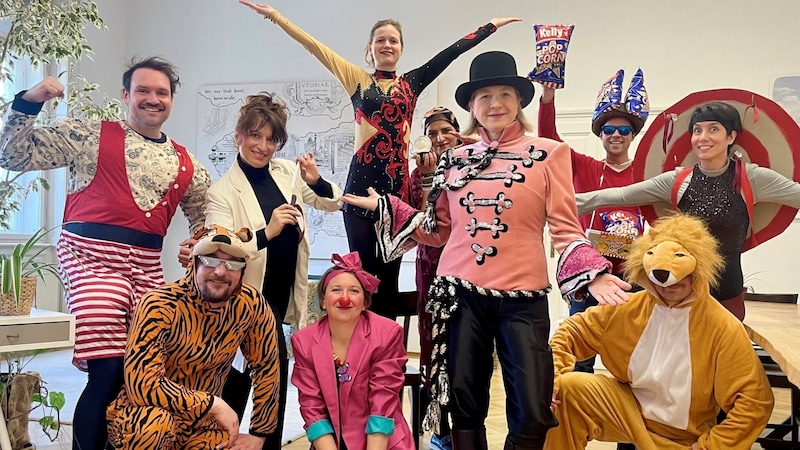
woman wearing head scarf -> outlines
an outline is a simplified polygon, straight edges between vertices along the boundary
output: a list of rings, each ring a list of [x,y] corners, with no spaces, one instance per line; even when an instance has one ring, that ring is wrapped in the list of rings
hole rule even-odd
[[[402,412],[400,393],[404,380],[404,366],[407,361],[402,328],[395,322],[366,310],[380,281],[363,269],[358,253],[354,252],[343,256],[332,255],[334,266],[324,273],[318,286],[318,297],[325,315],[318,321],[292,335],[292,344],[295,360],[291,382],[297,387],[301,414],[304,420],[308,439],[316,450],[347,449],[381,449],[414,450],[415,443]]]
[[[416,155],[417,167],[411,174],[411,190],[410,205],[424,211],[423,185],[429,188],[432,182],[434,171],[443,152],[447,149],[455,148],[462,143],[459,139],[460,126],[454,113],[448,108],[437,106],[428,111],[424,115],[423,131],[432,144],[429,151]],[[432,316],[426,309],[428,298],[428,291],[434,278],[442,251],[441,247],[419,245],[416,252],[416,274],[415,278],[418,295],[418,324],[420,336],[420,364],[422,368],[424,384],[422,396],[424,408],[430,401],[430,363],[432,348]],[[448,414],[443,407],[440,431],[431,434],[430,449],[435,450],[452,450]]]

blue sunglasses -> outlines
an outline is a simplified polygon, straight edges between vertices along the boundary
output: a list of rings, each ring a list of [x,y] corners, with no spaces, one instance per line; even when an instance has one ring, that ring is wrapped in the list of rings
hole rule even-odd
[[[617,130],[621,136],[627,136],[632,133],[633,130],[631,126],[620,126],[606,125],[602,127],[602,133],[610,136]]]

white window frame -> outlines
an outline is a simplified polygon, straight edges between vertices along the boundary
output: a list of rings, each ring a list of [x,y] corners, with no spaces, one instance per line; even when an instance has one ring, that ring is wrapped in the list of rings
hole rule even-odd
[[[59,170],[31,171],[29,176],[34,177],[38,176],[47,180],[51,189],[30,194],[16,214],[30,215],[31,210],[35,212],[34,217],[28,220],[10,220],[11,230],[0,230],[0,244],[15,243],[25,240],[37,230],[43,227],[50,228],[61,222],[63,215],[63,202],[66,196],[66,169]],[[43,79],[46,73],[47,66],[41,66],[35,70],[31,65],[19,60],[15,65],[15,72],[13,82],[6,81],[2,94],[11,101],[16,93],[37,83]],[[55,242],[57,233],[53,233],[53,238],[46,240]],[[5,170],[0,170],[0,176],[5,177]],[[51,67],[51,71],[60,69]],[[4,117],[0,121],[0,127],[3,121]]]

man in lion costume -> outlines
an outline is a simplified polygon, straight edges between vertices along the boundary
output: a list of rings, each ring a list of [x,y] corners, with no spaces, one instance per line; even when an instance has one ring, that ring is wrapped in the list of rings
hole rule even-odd
[[[748,450],[766,425],[773,407],[773,396],[765,374],[742,324],[710,295],[710,286],[715,283],[723,263],[717,249],[718,245],[701,220],[687,215],[678,214],[658,221],[648,234],[635,241],[625,268],[627,278],[646,289],[631,295],[629,302],[620,306],[599,306],[568,318],[556,331],[551,341],[556,375],[554,388],[553,407],[560,424],[548,432],[545,449],[584,449],[590,440],[634,443],[639,450],[690,449]],[[598,354],[611,376],[572,372],[575,362]],[[716,419],[721,408],[728,414],[719,425]]]

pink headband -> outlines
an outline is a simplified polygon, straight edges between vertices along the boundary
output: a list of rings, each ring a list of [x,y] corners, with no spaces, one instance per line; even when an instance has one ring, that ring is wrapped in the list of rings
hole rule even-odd
[[[353,274],[361,284],[365,290],[372,294],[376,291],[380,280],[376,277],[364,270],[358,252],[355,251],[342,256],[336,253],[331,256],[331,261],[336,268],[330,272],[322,282],[323,293],[327,286],[328,282],[341,273],[348,272]]]

